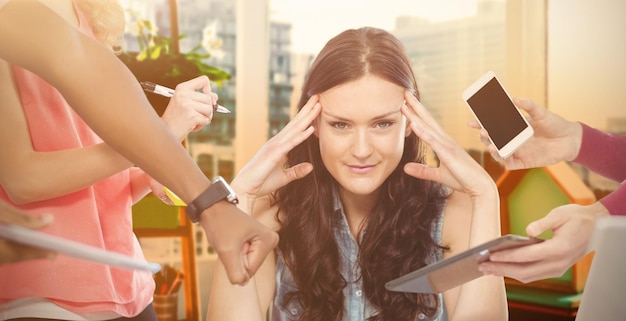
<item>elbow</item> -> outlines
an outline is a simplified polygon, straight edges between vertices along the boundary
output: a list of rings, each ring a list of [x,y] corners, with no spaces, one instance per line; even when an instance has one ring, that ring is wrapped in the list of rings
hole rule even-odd
[[[2,186],[8,198],[13,204],[18,205],[25,205],[45,199],[42,194],[36,186],[36,185],[25,183],[16,183],[12,184],[3,184]]]
[[[18,205],[26,205],[34,202],[38,200],[38,199],[34,197],[27,192],[23,192],[22,190],[6,189],[5,188],[6,195],[7,193],[8,198],[13,204]]]

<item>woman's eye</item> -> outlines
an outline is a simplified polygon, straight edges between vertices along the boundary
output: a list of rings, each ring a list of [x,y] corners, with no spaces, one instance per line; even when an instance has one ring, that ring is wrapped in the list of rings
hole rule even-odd
[[[389,121],[381,121],[376,124],[376,127],[381,128],[387,128],[392,126],[393,122]]]
[[[334,122],[330,124],[331,126],[332,127],[336,129],[345,129],[349,126],[345,123],[341,122]]]

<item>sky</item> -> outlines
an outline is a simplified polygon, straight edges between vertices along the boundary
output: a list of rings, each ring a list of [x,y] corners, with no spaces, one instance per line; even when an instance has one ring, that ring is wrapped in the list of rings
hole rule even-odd
[[[440,21],[470,16],[476,13],[476,0],[386,0],[382,1],[365,0],[270,0],[270,14],[273,21],[292,22],[292,51],[299,53],[317,53],[329,39],[345,29],[366,26],[371,26],[389,30],[393,28],[395,17],[399,15],[406,15],[423,17],[433,21]]]

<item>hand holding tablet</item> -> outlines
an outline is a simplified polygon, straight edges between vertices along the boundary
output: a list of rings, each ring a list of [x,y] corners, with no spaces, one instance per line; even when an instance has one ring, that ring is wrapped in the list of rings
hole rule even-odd
[[[9,224],[0,224],[0,237],[14,242],[41,248],[78,258],[95,262],[127,269],[145,270],[155,274],[162,268],[158,263],[143,261],[118,253],[105,250],[45,233],[15,225]]]
[[[478,269],[478,265],[488,259],[491,252],[542,242],[542,239],[525,237],[518,235],[508,234],[483,244],[451,257],[429,265],[393,280],[386,283],[386,289],[392,291],[400,292],[423,293],[441,293],[477,278],[483,275]]]

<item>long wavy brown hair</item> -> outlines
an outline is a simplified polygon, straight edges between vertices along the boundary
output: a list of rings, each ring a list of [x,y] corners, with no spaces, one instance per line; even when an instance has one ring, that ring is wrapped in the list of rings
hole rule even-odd
[[[402,171],[407,162],[425,163],[425,148],[415,134],[411,133],[405,140],[401,161],[382,186],[381,197],[374,211],[365,222],[363,236],[359,243],[360,250],[359,261],[365,296],[378,312],[369,321],[388,320],[414,320],[419,312],[432,316],[437,312],[439,302],[434,295],[388,292],[384,286],[386,282],[425,265],[428,257],[441,248],[433,239],[431,233],[435,218],[442,212],[447,193],[441,185],[409,176]],[[289,295],[299,301],[305,311],[300,320],[318,320],[322,321],[341,320],[344,312],[344,300],[343,289],[347,283],[340,273],[340,253],[332,232],[331,220],[333,209],[333,189],[336,182],[324,166],[320,154],[319,140],[313,135],[288,154],[289,167],[304,162],[312,162],[314,171],[304,178],[297,180],[277,191],[274,198],[279,207],[281,227],[279,248],[299,289]],[[315,59],[307,74],[298,106],[303,106],[312,95],[319,94],[338,85],[357,80],[367,74],[372,74],[409,90],[419,99],[415,77],[404,48],[398,39],[386,31],[373,28],[361,28],[344,31],[329,41]]]

